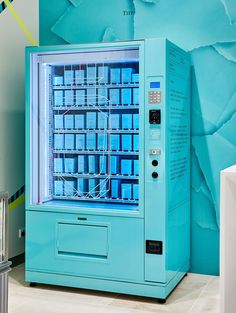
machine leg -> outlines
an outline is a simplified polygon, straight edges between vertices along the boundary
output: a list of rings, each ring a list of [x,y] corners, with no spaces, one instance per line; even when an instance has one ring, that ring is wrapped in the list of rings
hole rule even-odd
[[[31,287],[37,287],[37,283],[33,282],[30,282],[29,285]]]
[[[161,304],[165,304],[166,303],[166,299],[158,299],[158,303]]]

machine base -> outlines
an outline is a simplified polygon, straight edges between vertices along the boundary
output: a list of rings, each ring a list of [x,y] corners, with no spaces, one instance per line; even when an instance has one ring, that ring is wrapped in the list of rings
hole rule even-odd
[[[147,297],[156,298],[160,303],[164,303],[167,297],[185,276],[189,266],[185,266],[181,271],[177,273],[171,281],[167,284],[157,284],[150,282],[138,283],[110,280],[91,278],[65,275],[63,274],[46,273],[42,272],[30,271],[26,270],[26,282],[34,282],[34,285],[38,283],[55,285],[86,289],[127,294]]]

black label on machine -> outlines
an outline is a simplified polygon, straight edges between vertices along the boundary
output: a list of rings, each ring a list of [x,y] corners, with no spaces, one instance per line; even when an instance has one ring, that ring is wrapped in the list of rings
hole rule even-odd
[[[160,241],[147,240],[146,243],[146,253],[149,254],[155,254],[162,255],[163,253],[163,243],[164,242]]]

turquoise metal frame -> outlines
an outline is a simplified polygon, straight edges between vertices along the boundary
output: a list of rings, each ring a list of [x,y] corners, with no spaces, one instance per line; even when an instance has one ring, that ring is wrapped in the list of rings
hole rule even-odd
[[[188,54],[165,39],[148,39],[138,41],[43,47],[30,47],[26,49],[26,281],[124,293],[165,299],[184,276],[189,269],[190,247],[190,160],[190,63]],[[116,209],[109,209],[109,204],[73,203],[54,201],[44,204],[34,204],[31,200],[32,179],[31,175],[32,127],[32,90],[34,75],[32,68],[33,57],[47,54],[83,51],[97,51],[101,49],[123,48],[138,47],[140,52],[140,126],[139,141],[140,149],[139,158],[140,162],[139,205],[137,210],[124,210],[122,205],[116,205]],[[161,110],[161,124],[150,124],[150,110]],[[147,241],[161,242],[162,250],[157,253],[148,251]],[[161,103],[150,103],[150,93],[153,91],[161,92]],[[159,89],[151,89],[151,82],[161,83]],[[152,160],[158,161],[158,168],[153,165]],[[158,178],[152,176],[157,170]]]

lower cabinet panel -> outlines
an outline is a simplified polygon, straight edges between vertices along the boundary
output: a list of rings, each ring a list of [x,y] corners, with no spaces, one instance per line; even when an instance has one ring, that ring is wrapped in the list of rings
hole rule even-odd
[[[143,219],[135,218],[98,216],[84,215],[81,222],[81,215],[32,211],[27,211],[26,216],[26,269],[30,270],[81,276],[114,279],[121,280],[144,281],[144,223]]]

